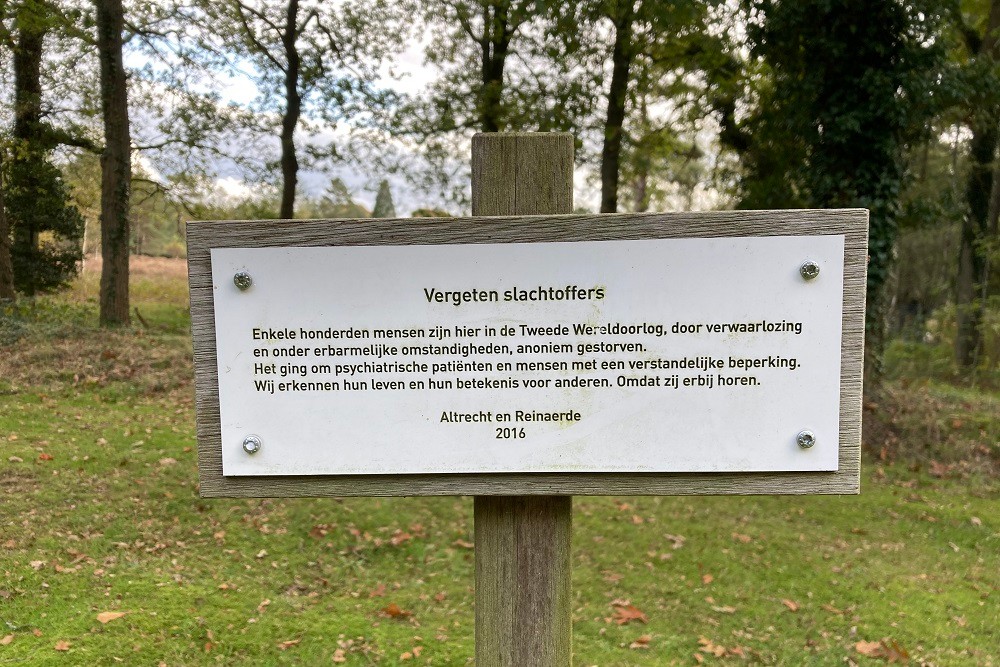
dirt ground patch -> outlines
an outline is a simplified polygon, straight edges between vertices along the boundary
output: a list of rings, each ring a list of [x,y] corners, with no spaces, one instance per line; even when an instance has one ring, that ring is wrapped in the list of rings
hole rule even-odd
[[[187,260],[183,258],[173,258],[132,255],[130,259],[130,275],[154,278],[179,278],[187,280]],[[83,262],[83,273],[88,274],[94,273],[99,274],[102,267],[102,256],[93,255],[85,258]]]

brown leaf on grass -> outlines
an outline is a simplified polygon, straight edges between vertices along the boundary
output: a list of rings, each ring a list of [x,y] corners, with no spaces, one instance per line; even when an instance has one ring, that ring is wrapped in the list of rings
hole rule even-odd
[[[286,650],[300,643],[302,639],[297,639],[293,640],[288,640],[278,643],[277,646],[282,651]]]
[[[106,624],[112,621],[121,618],[127,614],[124,612],[102,612],[97,614],[97,620],[102,624]]]
[[[713,575],[707,573],[702,575],[702,580],[703,584],[707,585],[712,583],[714,579]]]
[[[347,660],[346,655],[344,649],[339,648],[334,651],[332,662],[337,663],[345,663]]]
[[[32,633],[35,637],[39,637],[43,636],[43,634],[40,629],[36,628],[32,629]]]
[[[402,661],[410,660],[414,658],[413,652],[407,651],[398,656],[400,657],[398,658]]]
[[[398,546],[414,538],[412,534],[397,529],[393,534],[390,539],[390,544],[393,546]]]
[[[712,609],[718,613],[733,614],[738,610],[735,607],[726,605],[727,606],[713,606]]]
[[[928,471],[931,476],[938,478],[943,478],[949,475],[952,470],[953,466],[941,463],[935,460],[931,460]]]
[[[652,638],[651,635],[646,634],[639,637],[629,645],[629,649],[648,649]]]
[[[859,653],[868,657],[879,658],[885,659],[888,663],[904,663],[909,661],[909,653],[894,640],[888,640],[884,639],[878,642],[859,641],[855,645],[855,650]]]
[[[14,634],[9,634],[0,639],[0,645],[8,645],[12,643],[14,639]]]
[[[790,611],[795,612],[799,611],[800,605],[794,601],[789,599],[782,599],[781,601],[783,605],[787,607]]]
[[[55,459],[52,455],[43,452],[39,455],[38,460],[43,461],[50,461]],[[64,649],[67,650],[69,649]]]
[[[386,589],[386,585],[383,583],[379,583],[369,594],[369,598],[382,597],[384,596]]]
[[[434,600],[438,602],[442,602],[446,599],[447,595],[446,591],[442,591],[434,595]]]
[[[704,657],[699,653],[695,653],[694,652],[693,657],[696,663],[700,665],[704,663]]]
[[[462,539],[458,539],[453,542],[453,545],[461,548],[468,549],[474,549],[474,543],[466,541]]]
[[[397,603],[391,603],[380,610],[380,615],[382,615],[391,618],[406,618],[412,616],[412,612],[402,609]]]
[[[820,606],[824,610],[830,613],[838,615],[844,615],[845,611],[837,608],[832,605],[828,604],[824,604]]]
[[[70,650],[71,644],[67,641],[61,640],[56,642],[53,648],[57,651],[65,652]]]
[[[870,657],[880,657],[882,647],[881,642],[858,641],[855,645],[855,650],[861,654]]]
[[[271,603],[271,599],[265,599],[257,607],[257,611],[262,614]]]
[[[634,621],[644,623],[648,623],[648,618],[646,614],[636,607],[631,604],[627,601],[616,601],[612,603],[614,610],[613,620],[619,625],[624,625]]]
[[[734,532],[732,534],[732,538],[744,544],[748,543],[752,541],[752,537],[746,534]]]
[[[724,646],[715,644],[713,641],[705,637],[700,637],[698,642],[701,647],[699,650],[705,653],[713,655],[716,657],[723,657],[726,653],[726,649]]]

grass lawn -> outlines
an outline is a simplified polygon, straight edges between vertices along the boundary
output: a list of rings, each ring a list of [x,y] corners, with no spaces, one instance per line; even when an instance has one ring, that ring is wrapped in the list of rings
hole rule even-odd
[[[277,665],[472,664],[474,624],[472,500],[468,498],[205,500],[198,498],[191,357],[184,269],[164,260],[137,262],[132,297],[140,315],[132,329],[110,333],[96,329],[96,275],[87,273],[67,293],[0,310],[0,665]],[[860,497],[578,497],[574,500],[573,643],[576,665],[864,664],[1000,665],[1000,394],[909,378],[892,380],[885,404],[868,408],[873,420]]]

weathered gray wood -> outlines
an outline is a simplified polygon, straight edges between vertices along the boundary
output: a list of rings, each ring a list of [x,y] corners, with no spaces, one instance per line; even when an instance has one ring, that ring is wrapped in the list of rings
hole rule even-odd
[[[506,216],[571,213],[573,209],[574,144],[572,135],[567,133],[484,133],[473,136],[472,146],[472,216]]]
[[[545,497],[482,497],[475,500],[476,590],[476,663],[478,667],[545,665],[569,665],[571,658],[571,597],[570,592],[571,498],[567,496]]]
[[[572,497],[493,496],[479,495],[475,497],[476,573],[476,662],[479,667],[566,667],[572,663],[570,594],[571,588],[570,562]],[[572,213],[573,204],[574,139],[568,134],[477,134],[472,141],[472,212],[474,216]]]
[[[642,495],[847,494],[859,491],[861,398],[867,244],[867,210],[832,210],[731,211],[700,213],[670,213],[434,219],[384,219],[299,221],[189,222],[188,233],[192,318],[195,351],[201,493],[205,496],[242,497],[463,495]],[[668,473],[628,474],[587,473],[486,475],[482,474],[252,478],[225,478],[222,474],[221,443],[210,248],[341,245],[479,243],[745,236],[819,235],[845,234],[844,307],[842,340],[839,468],[838,472],[706,474]]]

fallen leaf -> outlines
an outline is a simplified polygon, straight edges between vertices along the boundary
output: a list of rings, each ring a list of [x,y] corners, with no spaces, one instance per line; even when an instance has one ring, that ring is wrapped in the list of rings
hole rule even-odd
[[[732,538],[740,542],[745,544],[751,542],[752,540],[751,536],[745,534],[733,532],[732,534]]]
[[[332,662],[337,663],[345,663],[347,660],[344,649],[337,648],[334,652],[332,659]]]
[[[636,607],[626,602],[613,603],[614,611],[614,620],[619,625],[624,625],[634,621],[638,621],[644,623],[648,623],[648,618],[645,613],[640,610]]]
[[[36,628],[32,629],[32,634],[36,637],[41,637],[43,634],[40,629]]]
[[[820,606],[824,610],[830,613],[838,615],[842,615],[846,612],[828,604],[824,604]]]
[[[800,607],[798,603],[789,599],[782,599],[781,601],[783,605],[785,605],[789,610],[793,612],[797,612]]]
[[[43,452],[39,455],[38,460],[43,461],[50,461],[55,459],[52,455]],[[67,649],[56,649],[59,650],[69,650]]]
[[[971,524],[975,526],[980,526],[982,525],[982,521],[979,517],[975,516],[972,516],[970,520]]]
[[[382,597],[384,596],[386,589],[385,583],[379,583],[369,594],[369,598]]]
[[[646,523],[645,522],[644,518],[638,515],[633,515],[631,518],[631,522],[636,525],[640,525],[644,523]]]
[[[639,637],[629,645],[629,649],[649,649],[649,644],[652,638],[651,635],[646,634]]]
[[[713,575],[707,573],[702,575],[702,582],[706,585],[711,584],[714,579]]]
[[[300,643],[302,639],[296,639],[294,640],[289,640],[277,643],[277,647],[283,651],[287,649]]]
[[[411,660],[414,656],[412,652],[408,651],[402,653],[399,658],[402,661]]]
[[[719,645],[704,637],[700,637],[698,642],[701,646],[700,651],[713,655],[716,657],[723,657],[726,653],[726,647]]]
[[[38,570],[45,566],[45,562],[40,560],[36,560],[34,561],[30,561],[29,564],[34,570]]]
[[[697,653],[696,652],[693,656],[697,664],[703,664],[704,662],[704,658],[701,654]]]
[[[0,639],[0,645],[7,645],[11,644],[14,639],[14,635],[13,634],[9,634]]]
[[[855,650],[861,654],[870,657],[881,657],[881,649],[882,647],[881,642],[858,641],[855,645]]]
[[[442,591],[434,595],[434,600],[438,602],[442,602],[446,599],[447,595],[445,591]]]
[[[177,460],[171,457],[167,457],[159,460],[159,465],[164,467],[176,464]]]
[[[265,558],[268,554],[267,550],[262,549],[256,554],[256,558],[259,559]]]
[[[734,607],[730,606],[726,606],[713,606],[712,609],[718,613],[733,614],[738,610]]]
[[[382,609],[380,614],[392,618],[404,618],[412,616],[412,612],[404,610],[395,603],[391,603]]]
[[[127,614],[124,612],[102,612],[97,615],[97,619],[100,623],[105,624],[109,622],[121,618]]]
[[[61,640],[56,642],[54,646],[54,650],[59,651],[65,652],[70,650],[70,645],[69,641]]]
[[[461,539],[458,539],[453,542],[453,545],[461,548],[468,549],[474,549],[474,543],[466,541]]]
[[[23,459],[17,456],[10,456],[8,459],[9,462],[15,463],[19,463],[23,462]]]
[[[257,611],[262,614],[271,603],[271,599],[265,599],[257,607]]]
[[[409,533],[407,533],[400,530],[396,530],[390,539],[391,546],[398,546],[412,539],[414,537]]]
[[[413,653],[415,657],[420,657],[421,654],[425,647],[421,646],[415,646],[412,650]],[[416,638],[414,639],[420,639],[418,638],[414,637]]]

